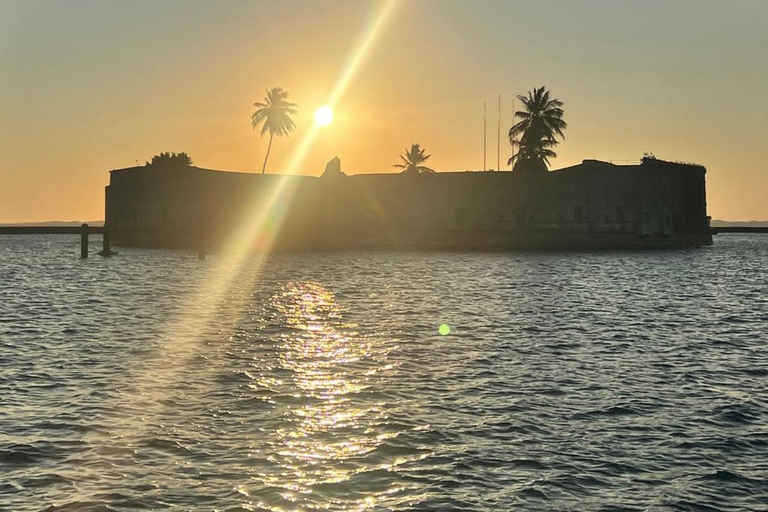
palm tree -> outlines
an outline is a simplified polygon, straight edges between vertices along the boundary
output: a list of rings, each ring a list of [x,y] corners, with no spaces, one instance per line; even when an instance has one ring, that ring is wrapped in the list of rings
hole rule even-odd
[[[435,173],[436,172],[432,169],[422,165],[432,155],[425,155],[425,150],[419,146],[421,144],[412,144],[410,151],[406,148],[404,155],[399,155],[403,163],[401,164],[394,164],[393,167],[403,169],[403,174]]]
[[[262,174],[265,173],[267,161],[270,153],[273,138],[275,135],[279,137],[286,136],[295,129],[295,124],[289,116],[297,114],[296,104],[287,102],[288,92],[279,87],[266,90],[266,96],[263,103],[259,102],[254,103],[254,106],[258,107],[252,116],[252,125],[255,130],[260,125],[262,125],[260,135],[262,136],[269,131],[270,136],[268,148],[263,165]]]
[[[521,119],[509,129],[509,135],[510,143],[520,149],[509,159],[508,164],[515,162],[520,163],[524,162],[542,168],[546,170],[550,158],[557,157],[553,149],[558,143],[557,136],[564,138],[564,131],[567,127],[567,123],[562,119],[563,113],[563,102],[556,99],[550,99],[550,92],[543,86],[535,89],[526,96],[519,95],[518,99],[522,102],[524,110],[515,112],[515,117]]]

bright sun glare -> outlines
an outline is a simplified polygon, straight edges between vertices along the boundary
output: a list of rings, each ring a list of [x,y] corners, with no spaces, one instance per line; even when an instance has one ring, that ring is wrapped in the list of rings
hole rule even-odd
[[[331,107],[326,105],[321,107],[316,110],[314,118],[315,118],[315,123],[320,126],[327,126],[332,122],[333,118],[333,111]]]

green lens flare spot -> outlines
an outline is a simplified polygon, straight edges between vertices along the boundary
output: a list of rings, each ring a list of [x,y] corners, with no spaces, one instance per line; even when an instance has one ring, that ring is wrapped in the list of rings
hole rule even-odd
[[[449,335],[451,330],[449,325],[447,324],[441,324],[439,327],[439,333],[444,336]]]

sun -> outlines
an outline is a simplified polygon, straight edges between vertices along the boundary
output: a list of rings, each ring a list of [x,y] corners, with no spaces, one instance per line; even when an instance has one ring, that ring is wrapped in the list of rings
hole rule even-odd
[[[331,107],[326,105],[321,107],[317,109],[314,116],[315,122],[318,126],[326,126],[330,124],[333,120],[333,111]]]

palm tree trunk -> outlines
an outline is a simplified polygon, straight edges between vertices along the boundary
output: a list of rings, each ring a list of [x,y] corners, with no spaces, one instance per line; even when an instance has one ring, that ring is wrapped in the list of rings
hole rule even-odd
[[[270,134],[270,138],[268,148],[263,165],[262,174],[265,174],[266,166],[268,157],[269,157],[270,152],[273,138],[273,134],[271,132]]]

